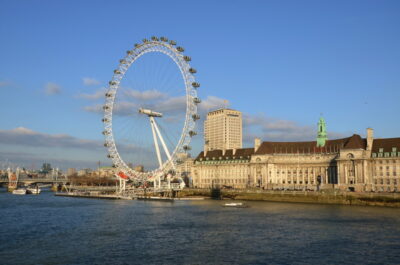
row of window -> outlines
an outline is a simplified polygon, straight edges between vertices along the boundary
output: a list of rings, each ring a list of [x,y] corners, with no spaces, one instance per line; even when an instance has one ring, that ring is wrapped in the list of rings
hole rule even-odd
[[[372,157],[375,158],[392,157],[400,157],[400,152],[387,152],[381,153],[381,152],[379,153],[372,153]]]
[[[248,182],[247,179],[201,179],[201,183],[210,184],[212,183],[217,184],[244,184]]]
[[[382,185],[384,184],[389,185],[391,184],[396,185],[398,184],[398,180],[396,179],[386,179],[380,178],[382,179],[375,179],[374,183],[376,184],[374,185],[378,185],[378,184]]]

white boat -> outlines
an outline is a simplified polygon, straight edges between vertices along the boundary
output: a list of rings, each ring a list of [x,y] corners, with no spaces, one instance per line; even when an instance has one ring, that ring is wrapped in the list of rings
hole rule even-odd
[[[27,193],[29,194],[33,194],[37,195],[35,194],[40,194],[41,190],[39,187],[28,187],[27,189]]]
[[[249,207],[249,206],[243,203],[239,202],[240,203],[226,203],[221,206],[226,207],[232,207],[241,208],[245,208]]]
[[[20,189],[16,189],[12,191],[12,194],[19,195],[25,195],[26,193],[26,189],[22,188],[18,188]]]

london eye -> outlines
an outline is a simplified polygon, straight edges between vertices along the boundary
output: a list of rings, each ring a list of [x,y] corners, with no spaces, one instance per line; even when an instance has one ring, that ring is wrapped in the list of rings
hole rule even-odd
[[[176,174],[177,165],[182,162],[182,155],[189,151],[191,138],[196,135],[195,124],[199,117],[197,113],[197,104],[201,103],[197,95],[197,90],[200,86],[195,79],[196,69],[190,66],[191,58],[184,54],[185,50],[174,41],[163,37],[153,37],[145,39],[128,50],[117,66],[105,94],[104,115],[103,120],[105,141],[104,145],[107,149],[108,155],[117,171],[119,177],[141,182],[151,180],[166,174]]]

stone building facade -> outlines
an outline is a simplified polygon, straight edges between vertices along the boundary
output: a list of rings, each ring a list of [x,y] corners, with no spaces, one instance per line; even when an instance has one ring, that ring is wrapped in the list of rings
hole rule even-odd
[[[255,138],[254,148],[222,149],[209,151],[205,149],[194,159],[191,170],[193,181],[193,186],[199,188],[224,187],[241,188],[256,187],[267,189],[307,190],[328,189],[333,189],[361,191],[393,192],[400,191],[400,138],[373,139],[373,130],[369,128],[367,132],[367,137],[363,138],[356,134],[346,138],[331,140],[326,139],[326,133],[318,134],[317,141],[299,142],[262,142]]]

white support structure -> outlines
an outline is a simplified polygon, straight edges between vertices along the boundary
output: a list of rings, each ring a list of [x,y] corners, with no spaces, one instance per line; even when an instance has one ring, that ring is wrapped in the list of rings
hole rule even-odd
[[[153,136],[154,144],[155,144],[156,152],[160,168],[162,167],[162,160],[159,148],[156,132],[155,133],[156,124],[153,116],[149,116],[150,120],[151,127]]]
[[[165,153],[166,153],[168,160],[171,160],[171,156],[169,150],[168,150],[163,138],[153,117],[150,118],[153,118],[155,130],[156,130],[157,134],[159,137],[163,147]]]
[[[155,112],[151,110],[139,108],[139,113],[143,114],[148,115],[149,118],[152,131],[154,143],[156,151],[157,158],[159,163],[159,168],[162,169],[163,165],[163,163],[160,151],[158,140],[158,137],[160,141],[164,151],[168,159],[168,161],[171,161],[171,155],[168,149],[162,136],[155,120],[154,117],[162,117],[162,113]],[[161,176],[159,175],[158,174],[157,179],[158,180],[154,179],[154,188],[161,188]],[[173,167],[174,167],[174,163],[171,163]],[[169,183],[169,179],[168,177],[168,181]]]
[[[117,175],[116,176],[118,177],[119,181],[119,193],[121,194],[125,191],[126,187],[126,180]]]

